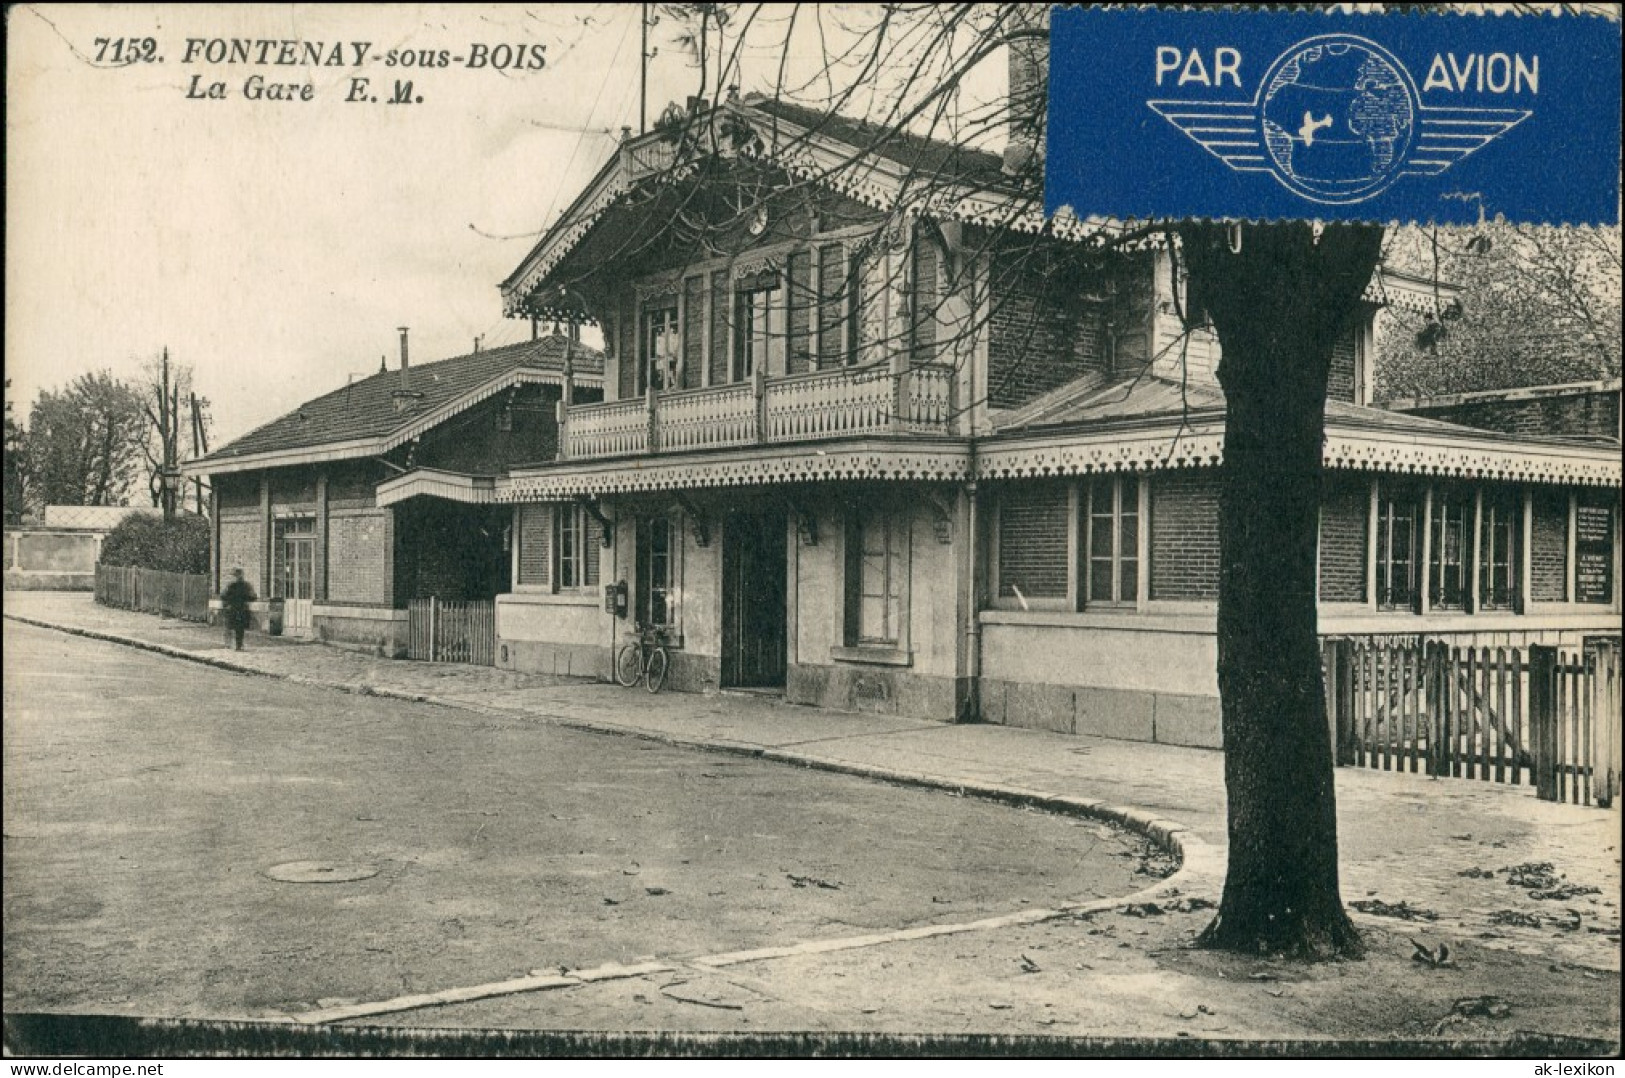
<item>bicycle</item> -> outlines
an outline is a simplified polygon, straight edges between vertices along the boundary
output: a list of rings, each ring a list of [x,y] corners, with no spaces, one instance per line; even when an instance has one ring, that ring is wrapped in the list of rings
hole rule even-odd
[[[622,687],[633,687],[642,679],[648,692],[655,693],[662,687],[669,668],[669,654],[665,648],[665,631],[639,621],[637,625],[637,638],[625,644],[618,653],[615,666],[615,678]]]

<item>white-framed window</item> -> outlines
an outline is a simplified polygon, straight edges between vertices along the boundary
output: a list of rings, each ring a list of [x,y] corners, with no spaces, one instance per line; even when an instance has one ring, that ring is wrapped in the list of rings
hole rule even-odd
[[[652,306],[644,309],[643,316],[642,364],[640,368],[639,393],[644,392],[652,385],[657,391],[680,387],[680,371],[681,343],[679,329],[678,309],[674,301],[669,305]]]
[[[1478,544],[1479,604],[1482,610],[1512,610],[1518,606],[1521,581],[1522,502],[1513,491],[1485,492],[1482,502]]]
[[[764,273],[735,292],[736,326],[737,376],[739,380],[748,380],[759,369],[766,375],[784,374],[787,338],[784,293],[778,274]]]
[[[906,647],[909,576],[910,525],[907,515],[888,506],[862,506],[848,513],[845,537],[846,554],[844,640],[846,646],[897,649]]]
[[[523,504],[515,509],[512,527],[513,580],[516,591],[579,592],[597,588],[599,583],[600,551],[603,529],[587,508],[579,503]]]
[[[554,513],[555,529],[556,573],[554,578],[560,590],[586,587],[587,512],[580,504],[558,506]]]
[[[682,527],[680,514],[671,513],[640,517],[636,523],[636,590],[635,613],[638,620],[664,630],[671,644],[680,645],[682,601]]]
[[[1139,479],[1136,475],[1101,476],[1088,483],[1083,512],[1086,523],[1083,561],[1085,572],[1083,594],[1087,606],[1133,606],[1138,602],[1140,526]]]
[[[1469,490],[1453,486],[1441,486],[1434,489],[1430,519],[1429,604],[1436,609],[1467,610],[1471,577],[1474,500]]]
[[[272,598],[307,600],[313,597],[316,522],[313,516],[280,517],[273,522],[273,551]]]
[[[1418,498],[1415,491],[1404,487],[1392,488],[1380,487],[1377,501],[1376,542],[1376,598],[1379,609],[1411,609],[1416,603],[1419,554],[1418,547]]]

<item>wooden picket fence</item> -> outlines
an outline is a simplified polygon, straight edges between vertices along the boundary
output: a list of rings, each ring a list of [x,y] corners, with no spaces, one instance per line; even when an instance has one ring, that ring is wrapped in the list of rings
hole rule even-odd
[[[98,563],[95,567],[94,596],[96,602],[108,606],[159,614],[207,623],[212,592],[210,579],[207,575],[178,573],[130,567],[109,566]]]
[[[408,655],[411,659],[433,662],[451,662],[495,666],[496,644],[495,601],[446,602],[433,597],[412,600],[409,604],[409,628]]]
[[[1602,640],[1583,648],[1451,646],[1441,641],[1392,642],[1378,639],[1330,639],[1325,649],[1328,701],[1338,764],[1533,786],[1541,799],[1607,807],[1614,804],[1620,789],[1621,759],[1620,650],[1617,640]]]

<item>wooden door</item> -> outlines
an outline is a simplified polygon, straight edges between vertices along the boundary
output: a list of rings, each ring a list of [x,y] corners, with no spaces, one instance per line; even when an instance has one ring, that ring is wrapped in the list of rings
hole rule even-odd
[[[784,686],[786,674],[787,561],[786,518],[783,513],[739,513],[728,515],[723,527],[723,581],[722,684],[726,687],[772,688]]]

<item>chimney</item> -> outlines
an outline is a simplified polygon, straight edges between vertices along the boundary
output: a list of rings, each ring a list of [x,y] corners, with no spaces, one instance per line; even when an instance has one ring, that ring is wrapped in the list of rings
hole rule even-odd
[[[1029,175],[1036,170],[1041,178],[1047,113],[1047,92],[1050,10],[1047,4],[1020,4],[1011,9],[1010,32],[1017,37],[1007,45],[1008,67],[1008,134],[1003,156],[1003,172],[1015,176]]]
[[[398,327],[400,335],[400,385],[392,394],[397,412],[409,411],[423,395],[413,391],[410,376],[408,345],[408,327]]]

